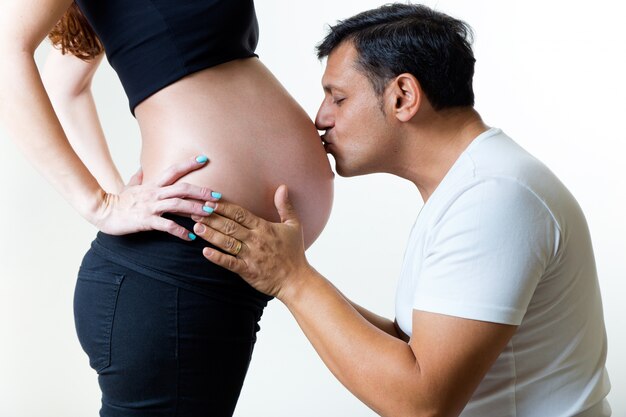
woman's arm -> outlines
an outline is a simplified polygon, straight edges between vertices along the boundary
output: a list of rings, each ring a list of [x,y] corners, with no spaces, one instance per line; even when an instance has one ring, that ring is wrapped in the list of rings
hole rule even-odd
[[[70,5],[73,0],[4,0],[0,5],[0,112],[0,121],[28,159],[79,213],[102,231],[112,234],[122,234],[151,229],[165,231],[186,240],[189,232],[174,222],[160,216],[166,212],[203,215],[202,204],[184,199],[189,198],[202,201],[212,199],[211,190],[186,184],[172,184],[187,173],[204,165],[193,161],[172,167],[158,182],[127,187],[119,194],[111,194],[104,191],[71,147],[46,92],[34,59],[34,51]]]
[[[41,2],[33,0],[8,0],[3,3],[0,15],[0,57],[0,116],[3,124],[20,149],[37,168],[84,217],[93,220],[103,198],[103,191],[73,151],[54,112],[39,75],[34,59],[34,51],[52,27],[70,5],[72,0],[45,0]]]
[[[105,191],[116,194],[122,191],[124,183],[112,159],[97,112],[91,89],[93,77],[103,58],[103,54],[90,61],[84,61],[69,53],[63,54],[60,49],[52,47],[41,74],[43,82],[56,114],[71,145],[74,150]]]

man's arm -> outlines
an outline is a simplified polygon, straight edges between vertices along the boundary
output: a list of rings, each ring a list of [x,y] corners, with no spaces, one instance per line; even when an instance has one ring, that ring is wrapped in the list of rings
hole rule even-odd
[[[42,80],[58,118],[68,139],[74,150],[105,191],[116,194],[120,192],[124,186],[122,179],[112,159],[98,115],[91,89],[92,80],[97,69],[103,58],[102,54],[90,61],[86,62],[69,53],[63,55],[59,49],[51,48],[42,72]]]
[[[359,305],[348,298],[343,293],[336,289],[344,298],[348,302],[352,305],[353,308],[367,321],[379,329],[392,336],[408,342],[409,338],[399,327],[396,321],[392,321],[373,312]]]
[[[455,416],[459,414],[486,373],[502,351],[516,330],[516,326],[477,321],[413,310],[413,335],[409,344],[385,333],[364,319],[324,277],[311,268],[298,277],[299,285],[282,294],[280,298],[287,306],[324,362],[335,376],[358,398],[382,416]]]
[[[226,202],[211,204],[216,210],[207,218],[193,217],[200,222],[194,229],[197,234],[228,253],[206,248],[203,254],[211,261],[237,273],[258,290],[275,296],[286,304],[324,362],[337,378],[356,396],[382,416],[454,416],[460,413],[478,385],[516,330],[516,326],[485,322],[419,311],[413,311],[413,335],[409,344],[373,325],[351,305],[333,285],[310,266],[306,260],[300,225],[293,209],[287,199],[285,187],[280,187],[276,199],[282,224],[274,224],[264,221],[242,208]]]
[[[344,296],[348,302],[352,305],[355,310],[371,324],[388,334],[401,340],[408,341],[408,336],[402,332],[395,321],[392,321],[373,312],[353,302]]]

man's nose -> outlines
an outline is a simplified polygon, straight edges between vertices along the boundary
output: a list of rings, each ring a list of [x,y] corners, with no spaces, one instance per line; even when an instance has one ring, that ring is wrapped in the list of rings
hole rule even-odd
[[[330,106],[326,105],[326,100],[324,100],[321,105],[317,113],[315,120],[315,125],[318,130],[328,130],[334,126],[334,118]]]

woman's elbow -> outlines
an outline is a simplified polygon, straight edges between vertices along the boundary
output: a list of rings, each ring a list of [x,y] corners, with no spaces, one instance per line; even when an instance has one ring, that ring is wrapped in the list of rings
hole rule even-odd
[[[90,80],[79,82],[76,80],[66,79],[55,71],[52,71],[44,69],[41,73],[42,82],[47,93],[51,100],[56,104],[70,102],[86,92],[90,90],[91,84]]]

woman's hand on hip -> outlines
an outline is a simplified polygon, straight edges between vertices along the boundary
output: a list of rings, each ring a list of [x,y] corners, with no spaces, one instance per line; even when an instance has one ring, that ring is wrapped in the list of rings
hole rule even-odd
[[[281,185],[275,193],[275,204],[282,223],[272,223],[260,218],[243,208],[234,204],[222,201],[218,203],[207,202],[206,205],[215,209],[208,217],[191,216],[196,222],[193,232],[225,252],[210,248],[205,248],[203,254],[209,260],[238,274],[252,286],[261,292],[281,299],[298,286],[300,282],[306,275],[305,271],[311,268],[306,260],[302,229],[295,210],[288,197],[287,186]]]
[[[121,235],[140,231],[157,230],[169,233],[184,240],[192,240],[196,237],[183,227],[173,221],[160,216],[165,213],[171,213],[189,216],[193,215],[204,216],[209,214],[203,208],[203,201],[217,202],[222,195],[207,188],[184,183],[174,183],[179,179],[189,173],[207,165],[208,161],[206,157],[201,156],[193,160],[182,162],[171,166],[163,173],[158,181],[143,184],[141,170],[134,175],[129,182],[119,194],[112,194],[104,193],[94,224],[103,232],[114,235]]]

